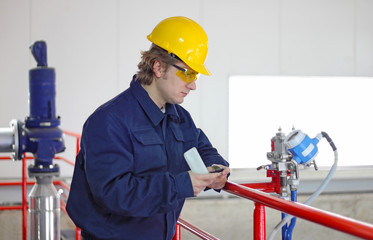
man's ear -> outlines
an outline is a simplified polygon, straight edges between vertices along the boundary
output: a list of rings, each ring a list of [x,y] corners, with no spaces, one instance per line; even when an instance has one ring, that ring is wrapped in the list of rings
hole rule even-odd
[[[153,65],[153,69],[154,75],[158,78],[160,78],[162,75],[162,66],[160,62],[156,60]]]

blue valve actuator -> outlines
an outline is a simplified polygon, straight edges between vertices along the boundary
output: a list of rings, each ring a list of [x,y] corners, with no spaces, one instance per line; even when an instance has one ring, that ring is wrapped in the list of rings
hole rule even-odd
[[[285,140],[285,144],[287,147],[289,152],[291,152],[293,156],[293,159],[299,164],[306,164],[311,161],[315,158],[318,152],[318,150],[317,145],[321,138],[321,135],[319,135],[313,139],[310,138],[300,130],[295,130],[287,136]]]
[[[60,124],[60,119],[56,117],[55,102],[56,91],[55,86],[55,72],[54,68],[49,68],[47,62],[47,46],[45,41],[36,41],[30,48],[33,55],[37,63],[37,67],[30,70],[29,73],[29,100],[30,114],[26,121],[26,126],[31,128],[56,127]]]
[[[30,114],[26,119],[25,124],[20,131],[20,145],[22,145],[22,149],[19,153],[18,159],[21,159],[23,153],[29,152],[34,154],[35,164],[29,168],[29,173],[59,173],[59,167],[53,164],[53,159],[56,153],[62,152],[65,148],[62,130],[57,127],[60,125],[60,117],[56,116],[56,109],[55,105],[56,91],[55,69],[48,67],[47,60],[47,46],[45,41],[37,41],[29,47],[37,63],[37,67],[30,69],[29,74],[29,102]]]

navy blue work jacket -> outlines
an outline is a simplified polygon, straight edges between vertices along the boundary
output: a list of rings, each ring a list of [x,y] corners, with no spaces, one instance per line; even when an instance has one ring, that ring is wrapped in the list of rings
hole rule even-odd
[[[193,147],[197,148],[207,167],[215,163],[228,166],[227,162],[221,157],[202,131],[196,127],[189,113],[179,105],[166,104],[166,113],[162,112],[152,100],[140,84],[136,81],[134,76],[129,88],[97,109],[87,120],[84,124],[81,141],[81,149],[77,157],[67,207],[69,215],[76,225],[82,229],[88,239],[157,240],[172,239],[176,223],[186,198],[193,197],[193,189],[188,172],[189,168],[183,157],[183,153]]]

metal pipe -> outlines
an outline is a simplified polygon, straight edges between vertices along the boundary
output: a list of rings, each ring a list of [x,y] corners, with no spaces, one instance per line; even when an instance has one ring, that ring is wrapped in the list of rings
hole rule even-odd
[[[60,233],[59,229],[60,223],[60,199],[56,189],[55,188],[52,183],[52,176],[37,176],[36,179],[37,181],[29,195],[30,201],[30,206],[29,210],[30,216],[30,239],[34,240],[39,239],[60,240]]]
[[[14,151],[13,146],[14,148],[14,136],[13,129],[11,128],[0,128],[0,152],[12,152]]]
[[[300,203],[296,203],[268,195],[270,194],[263,193],[257,190],[248,188],[232,182],[227,182],[223,190],[233,194],[265,205],[272,208],[309,221],[358,237],[373,240],[373,225],[359,221],[346,217],[311,207]]]
[[[20,154],[20,145],[19,136],[21,124],[21,122],[13,119],[10,123],[10,127],[8,128],[0,128],[0,152],[7,152],[11,154],[11,155],[10,159],[15,160],[21,160],[22,158],[23,157],[17,158]]]

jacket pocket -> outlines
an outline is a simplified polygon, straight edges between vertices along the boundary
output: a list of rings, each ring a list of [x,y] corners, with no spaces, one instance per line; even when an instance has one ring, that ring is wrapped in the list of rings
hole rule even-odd
[[[193,147],[195,147],[197,142],[196,139],[196,134],[191,130],[183,130],[179,128],[172,128],[172,131],[176,141],[179,142],[181,142],[183,144],[183,148],[184,152],[188,150]]]
[[[140,130],[135,130],[134,129],[133,134],[137,141],[138,141],[144,145],[154,145],[163,144],[163,140],[160,137],[154,130],[155,129],[138,129]]]
[[[135,139],[133,143],[134,149],[135,174],[142,174],[149,173],[166,169],[167,159],[163,147],[163,139],[159,136],[155,130],[151,128],[145,129],[138,129],[131,131]]]

